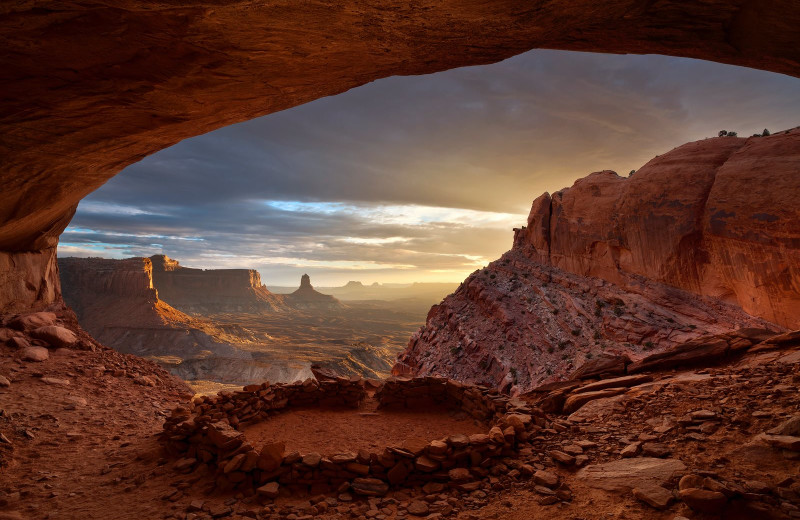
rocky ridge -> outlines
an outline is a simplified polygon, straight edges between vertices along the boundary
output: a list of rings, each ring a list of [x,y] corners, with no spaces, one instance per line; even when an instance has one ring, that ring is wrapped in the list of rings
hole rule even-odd
[[[654,159],[628,179],[609,171],[594,173],[552,196],[545,194],[534,201],[526,227],[516,230],[513,250],[467,278],[455,293],[431,309],[425,326],[414,335],[393,369],[394,374],[441,375],[518,391],[529,390],[546,381],[562,379],[583,362],[604,353],[638,358],[702,336],[748,327],[776,329],[796,327],[800,300],[800,211],[790,199],[799,193],[800,130],[795,129],[764,138],[715,138],[684,145]]]
[[[283,298],[268,291],[262,283],[258,271],[251,269],[198,269],[181,266],[177,260],[172,259],[165,255],[155,255],[150,257],[153,267],[153,282],[161,298],[182,311],[194,314],[210,314],[230,312],[279,312],[288,310]]]

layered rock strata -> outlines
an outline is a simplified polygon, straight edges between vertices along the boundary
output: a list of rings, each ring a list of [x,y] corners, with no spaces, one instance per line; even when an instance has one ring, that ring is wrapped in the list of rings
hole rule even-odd
[[[153,285],[153,267],[149,258],[136,258],[119,260],[92,258],[63,258],[59,260],[65,301],[75,311],[82,326],[100,341],[122,352],[146,356],[187,358],[210,355],[250,359],[250,354],[239,351],[229,345],[244,340],[240,335],[233,335],[203,320],[188,316],[162,300]]]
[[[392,371],[396,374],[441,375],[504,388],[530,389],[543,382],[562,378],[587,360],[605,353],[637,359],[702,336],[748,327],[776,330],[800,327],[800,207],[791,201],[800,193],[800,130],[794,129],[770,137],[742,139],[716,138],[690,143],[654,159],[628,179],[609,171],[595,173],[552,195],[545,194],[534,201],[526,226],[515,231],[513,249],[485,268],[470,275],[453,295],[431,309],[425,326],[414,335]]]
[[[153,282],[163,300],[184,312],[206,314],[233,312],[273,312],[287,309],[282,297],[271,293],[262,283],[258,271],[250,269],[199,269],[183,267],[179,262],[164,255],[150,256],[153,267]]]

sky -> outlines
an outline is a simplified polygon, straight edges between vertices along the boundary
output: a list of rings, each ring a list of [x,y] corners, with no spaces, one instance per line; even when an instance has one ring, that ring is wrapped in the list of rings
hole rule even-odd
[[[719,129],[734,130],[741,136],[800,125],[800,78],[695,60],[660,56],[609,55],[536,49],[496,64],[456,69],[431,75],[385,78],[344,93],[185,140],[133,164],[81,202],[73,221],[62,236],[58,255],[119,258],[165,254],[192,268],[258,268],[266,285],[298,285],[301,274],[308,273],[316,286],[333,286],[356,280],[366,283],[457,282],[511,248],[514,227],[524,225],[532,200],[545,191],[553,193],[591,172],[610,169],[625,176],[654,157],[686,142],[716,136]]]

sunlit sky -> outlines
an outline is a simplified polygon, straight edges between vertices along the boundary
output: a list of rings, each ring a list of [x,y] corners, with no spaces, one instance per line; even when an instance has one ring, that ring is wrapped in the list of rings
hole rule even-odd
[[[653,157],[686,142],[713,136],[722,128],[747,136],[767,128],[776,131],[800,125],[800,80],[783,75],[694,60],[654,56],[624,56],[537,50],[491,65],[456,69],[431,75],[382,79],[345,93],[189,139],[132,165],[84,200],[60,241],[59,256],[97,256],[117,258],[166,254],[193,268],[257,268],[267,285],[296,285],[302,273],[310,274],[315,285],[341,285],[350,280],[371,282],[458,281],[511,248],[512,228],[524,225],[531,201],[545,191],[555,191],[592,172],[611,168],[624,176]]]

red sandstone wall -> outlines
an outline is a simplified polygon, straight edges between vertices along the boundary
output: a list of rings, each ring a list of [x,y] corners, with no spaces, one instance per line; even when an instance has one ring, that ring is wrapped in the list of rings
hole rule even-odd
[[[623,286],[636,282],[629,279],[631,273],[740,306],[749,313],[789,328],[800,328],[800,203],[800,129],[763,138],[716,138],[686,144],[650,161],[631,178],[620,178],[612,172],[598,172],[577,181],[572,187],[538,198],[533,204],[527,227],[516,239],[517,246],[532,245],[532,258],[572,273],[598,277]]]

